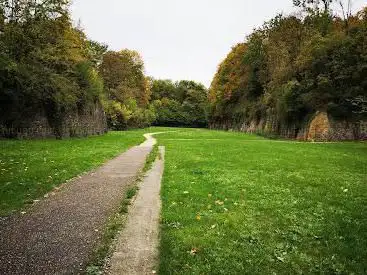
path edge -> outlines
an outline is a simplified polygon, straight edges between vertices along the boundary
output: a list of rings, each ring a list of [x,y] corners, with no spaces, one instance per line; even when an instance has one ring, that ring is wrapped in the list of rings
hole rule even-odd
[[[159,192],[157,197],[159,201],[158,216],[158,221],[156,225],[156,229],[158,233],[153,241],[152,252],[153,250],[152,257],[153,260],[150,265],[152,274],[156,274],[158,271],[160,263],[160,248],[161,232],[160,228],[161,224],[161,215],[162,205],[161,194],[161,190],[163,179],[165,164],[165,146],[158,146],[158,153],[152,165],[149,170],[145,172],[142,178],[137,181],[138,186],[139,185],[143,184],[144,179],[148,177],[150,173],[154,173],[154,166],[159,165],[158,162],[161,162],[162,169],[160,175]],[[121,239],[123,235],[126,228],[126,224],[129,218],[131,218],[131,210],[134,206],[135,201],[139,194],[140,187],[138,191],[135,195],[129,207],[129,211],[127,213],[125,217],[125,222],[123,226],[114,239],[114,243],[110,248],[110,254],[105,260],[105,264],[103,270],[101,274],[110,275],[114,274],[111,267],[111,260],[114,254],[118,252],[117,247],[118,243]],[[149,135],[151,136],[155,134],[161,134],[159,133],[154,133]],[[140,274],[139,272],[131,274]]]

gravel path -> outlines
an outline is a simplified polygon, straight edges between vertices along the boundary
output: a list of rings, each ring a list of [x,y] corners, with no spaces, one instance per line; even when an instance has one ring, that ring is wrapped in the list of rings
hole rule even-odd
[[[161,206],[160,195],[160,190],[161,182],[164,166],[164,148],[160,146],[161,159],[155,161],[152,168],[142,182],[136,199],[129,212],[126,225],[119,237],[114,253],[111,257],[109,267],[106,272],[107,274],[116,275],[126,274],[131,275],[150,274],[155,273],[154,270],[157,266],[158,262],[159,219]]]
[[[12,217],[5,220],[0,220],[0,274],[78,274],[84,270],[94,248],[98,243],[105,225],[109,216],[116,212],[124,196],[124,190],[135,180],[138,173],[144,165],[146,157],[150,152],[155,141],[147,134],[147,141],[140,146],[134,147],[93,172],[65,184],[59,190],[30,208],[27,214]]]

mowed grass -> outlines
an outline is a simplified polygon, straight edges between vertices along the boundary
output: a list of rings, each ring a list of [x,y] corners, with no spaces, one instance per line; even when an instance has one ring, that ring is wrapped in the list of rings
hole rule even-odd
[[[163,205],[160,256],[160,274],[367,274],[367,144],[359,142],[319,144],[269,140],[250,135],[217,131],[184,129],[179,132],[175,132],[157,135],[160,145],[166,145],[166,160],[162,194]]]
[[[25,205],[31,203],[62,183],[84,172],[89,171],[101,165],[106,161],[116,156],[126,150],[130,147],[144,141],[144,130],[133,130],[135,131],[117,132],[111,132],[105,135],[85,138],[80,138],[60,140],[28,140],[24,141],[16,140],[0,140],[0,216],[9,215],[14,211],[20,209]]]

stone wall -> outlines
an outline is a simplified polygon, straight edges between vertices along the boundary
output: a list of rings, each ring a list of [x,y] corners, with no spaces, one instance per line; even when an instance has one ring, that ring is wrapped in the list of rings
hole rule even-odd
[[[60,126],[57,128],[51,124],[44,111],[40,111],[31,118],[23,118],[21,124],[6,127],[0,125],[0,137],[7,138],[32,139],[35,138],[54,138],[56,137],[61,138],[78,137],[103,134],[107,132],[107,125],[106,116],[101,105],[98,103],[82,111],[78,111],[72,112],[66,115],[59,124]]]
[[[367,121],[362,121],[352,122],[340,120],[336,120],[331,117],[325,112],[317,112],[312,120],[309,125],[306,140],[326,140],[324,141],[332,140],[367,140]]]
[[[328,117],[328,116],[325,112],[321,112],[316,114],[312,121],[311,121],[307,130],[307,136],[305,136],[306,141],[307,140],[328,140],[329,136],[330,127],[331,127]]]
[[[367,140],[367,121],[363,121],[353,122],[336,120],[331,117],[325,112],[317,112],[309,120],[305,121],[301,127],[294,125],[288,125],[280,124],[275,116],[269,112],[265,118],[262,118],[258,121],[251,121],[250,123],[232,124],[228,121],[221,123],[211,123],[210,128],[214,129],[235,130],[249,133],[253,133],[270,136],[278,136],[284,138],[294,139],[306,141],[332,141],[355,140]]]

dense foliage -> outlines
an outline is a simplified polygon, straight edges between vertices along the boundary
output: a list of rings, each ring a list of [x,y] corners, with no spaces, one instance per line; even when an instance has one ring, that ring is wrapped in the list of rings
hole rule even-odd
[[[97,106],[105,111],[109,127],[118,130],[134,127],[144,127],[152,124],[205,126],[206,122],[205,110],[206,90],[201,84],[185,81],[174,84],[169,81],[152,80],[144,75],[144,64],[138,52],[125,49],[117,52],[108,50],[107,46],[87,39],[83,31],[73,26],[68,12],[69,0],[32,1],[28,0],[0,0],[0,128],[25,128],[32,127],[32,122],[46,116],[49,125],[53,128],[56,136],[62,137],[67,117],[78,117],[78,114],[92,114]],[[164,82],[168,85],[159,85]]]
[[[157,80],[144,76],[144,65],[140,56],[137,52],[128,50],[123,50],[119,52],[108,51],[103,57],[103,61],[100,67],[100,71],[104,81],[105,87],[105,97],[104,104],[108,117],[108,121],[111,128],[116,129],[122,129],[144,127],[153,124],[157,125],[176,126],[207,126],[207,120],[206,112],[207,108],[207,90],[203,85],[192,81],[181,81],[174,83],[170,80]]]
[[[157,116],[154,124],[165,126],[180,126],[203,127],[207,126],[207,90],[203,85],[192,81],[181,81],[174,83],[169,80],[153,80],[151,89],[152,95],[152,104]]]
[[[324,0],[320,6],[315,5],[316,1],[294,1],[296,5],[306,7],[306,13],[301,16],[277,16],[261,28],[254,31],[247,39],[246,43],[241,43],[235,46],[224,61],[220,65],[212,83],[209,93],[211,121],[212,124],[234,126],[254,122],[258,123],[262,119],[271,116],[276,118],[279,124],[294,125],[298,128],[312,114],[316,111],[326,111],[335,118],[351,121],[357,121],[366,117],[367,83],[367,9],[362,10],[356,16],[346,12],[345,17],[332,16],[331,8],[333,2]]]
[[[41,113],[47,116],[50,125],[54,127],[56,135],[60,135],[63,119],[67,114],[85,109],[91,104],[96,104],[103,90],[103,83],[97,72],[96,63],[92,61],[96,56],[97,43],[89,41],[81,30],[73,27],[67,11],[68,1],[40,1],[0,0],[0,97],[1,119],[0,124],[10,127],[26,127],[30,120],[37,114]]]
[[[149,105],[150,94],[149,81],[144,75],[144,65],[140,56],[137,52],[126,49],[118,52],[108,51],[103,57],[103,61],[100,67],[100,72],[103,78],[105,86],[105,95],[104,104],[107,114],[110,127],[114,129],[120,130],[132,127],[142,127],[150,125],[155,118],[155,113]]]

